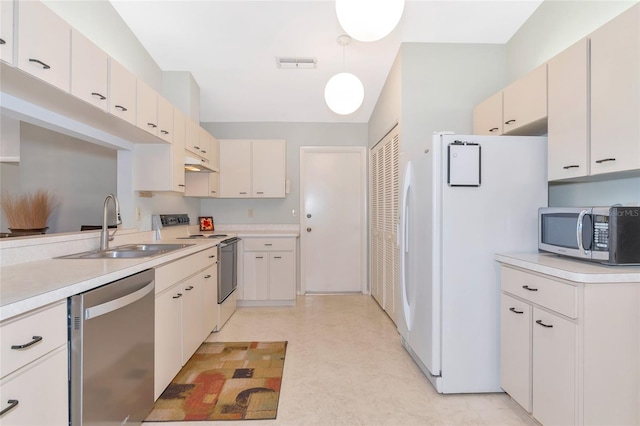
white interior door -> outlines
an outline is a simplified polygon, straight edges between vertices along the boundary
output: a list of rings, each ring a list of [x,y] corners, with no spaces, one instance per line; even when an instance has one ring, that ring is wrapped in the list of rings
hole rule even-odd
[[[300,155],[301,199],[300,215],[301,229],[301,291],[307,293],[367,292],[366,275],[366,147],[302,147]]]

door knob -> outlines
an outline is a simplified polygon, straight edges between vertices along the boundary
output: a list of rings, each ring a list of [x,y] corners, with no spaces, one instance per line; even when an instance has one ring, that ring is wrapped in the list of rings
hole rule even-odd
[[[305,215],[308,217],[306,218],[310,218],[313,216],[310,214]]]
[[[307,227],[306,231],[307,229],[307,232],[311,232],[312,228],[311,227]]]

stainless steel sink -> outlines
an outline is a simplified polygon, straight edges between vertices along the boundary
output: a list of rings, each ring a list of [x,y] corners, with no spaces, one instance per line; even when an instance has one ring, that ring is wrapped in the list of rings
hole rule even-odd
[[[55,259],[125,259],[151,257],[163,254],[186,247],[192,246],[194,244],[131,244],[111,248],[106,250],[98,250],[79,253],[58,257]]]

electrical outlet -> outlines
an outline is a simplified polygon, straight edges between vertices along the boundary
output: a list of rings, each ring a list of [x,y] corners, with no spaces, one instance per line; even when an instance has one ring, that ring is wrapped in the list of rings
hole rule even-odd
[[[249,208],[248,211],[248,217],[251,218],[253,217],[254,213],[252,208]]]

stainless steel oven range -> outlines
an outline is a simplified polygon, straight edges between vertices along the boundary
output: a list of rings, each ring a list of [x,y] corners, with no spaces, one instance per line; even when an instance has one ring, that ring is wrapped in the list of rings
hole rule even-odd
[[[218,245],[218,303],[221,304],[237,289],[237,244],[240,239],[236,237],[232,237],[224,240]]]

